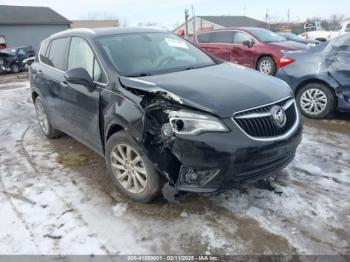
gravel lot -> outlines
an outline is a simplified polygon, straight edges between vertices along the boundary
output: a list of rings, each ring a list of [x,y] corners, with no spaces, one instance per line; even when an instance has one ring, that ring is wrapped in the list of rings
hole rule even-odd
[[[18,82],[16,76],[5,81],[4,76],[0,76],[0,210],[1,217],[0,230],[0,254],[350,254],[350,115],[340,115],[331,120],[314,121],[306,120],[302,144],[299,148],[296,158],[288,168],[270,179],[271,187],[243,186],[215,196],[190,196],[180,204],[171,204],[161,198],[150,204],[142,204],[129,201],[111,186],[111,181],[106,173],[103,159],[84,146],[67,136],[54,140],[48,140],[40,133],[34,114],[28,82]],[[72,157],[75,161],[71,163],[64,156]]]

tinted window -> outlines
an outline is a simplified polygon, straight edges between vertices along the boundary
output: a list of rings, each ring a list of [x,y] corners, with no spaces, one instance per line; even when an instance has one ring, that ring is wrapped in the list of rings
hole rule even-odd
[[[87,70],[91,77],[95,81],[102,82],[102,75],[100,66],[95,58],[94,54],[92,50],[87,41],[82,38],[78,37],[73,37],[71,41],[68,57],[67,69],[69,70],[75,68],[83,68]]]
[[[210,43],[212,37],[214,33],[203,33],[198,35],[197,34],[197,39],[198,43]]]
[[[259,40],[263,42],[279,42],[287,40],[282,36],[278,35],[272,31],[260,28],[254,28],[247,30]]]
[[[21,56],[25,56],[26,54],[25,50],[23,49],[19,49],[17,54],[20,56],[21,54]]]
[[[234,43],[237,44],[241,44],[246,41],[253,42],[253,38],[249,35],[245,33],[241,32],[235,32],[234,39]]]
[[[215,32],[214,37],[213,35],[212,42],[215,43],[233,43],[234,37],[234,33],[229,31],[224,31],[220,32]]]
[[[65,61],[67,45],[69,41],[69,38],[59,38],[61,39],[56,39],[51,41],[51,43],[48,60],[48,64],[56,68],[64,71],[66,66],[65,65]]]

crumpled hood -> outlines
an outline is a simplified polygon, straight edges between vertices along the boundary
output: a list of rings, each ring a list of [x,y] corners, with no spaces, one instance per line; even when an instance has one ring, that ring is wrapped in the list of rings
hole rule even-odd
[[[221,118],[229,118],[236,112],[247,109],[271,103],[282,99],[292,95],[292,91],[286,83],[274,77],[268,76],[251,69],[229,63],[223,63],[223,64],[191,70],[151,76],[134,78],[120,77],[121,83],[125,86],[153,93],[159,92],[163,93],[176,102],[215,114]]]
[[[273,42],[269,43],[269,44],[279,48],[283,50],[304,50],[310,48],[304,44],[298,42],[292,41],[283,41],[281,42]]]

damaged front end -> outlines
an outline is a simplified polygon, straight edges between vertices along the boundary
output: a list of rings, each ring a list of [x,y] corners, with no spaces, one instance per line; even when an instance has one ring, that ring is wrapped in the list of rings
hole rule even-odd
[[[216,176],[221,171],[216,168],[196,168],[196,161],[186,157],[186,163],[183,162],[184,156],[191,152],[193,143],[192,138],[201,133],[210,131],[221,132],[227,132],[228,128],[217,118],[188,105],[185,104],[181,98],[149,82],[133,78],[120,77],[121,84],[129,91],[141,98],[139,105],[143,108],[142,125],[142,137],[139,141],[145,149],[154,166],[167,180],[163,188],[163,194],[165,198],[171,201],[175,201],[176,197],[187,191],[196,192],[211,192],[215,189],[200,188]],[[187,141],[187,137],[191,137],[191,141]],[[188,151],[185,155],[183,151]]]

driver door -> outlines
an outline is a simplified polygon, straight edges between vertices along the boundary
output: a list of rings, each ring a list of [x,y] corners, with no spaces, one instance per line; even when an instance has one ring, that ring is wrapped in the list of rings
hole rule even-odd
[[[255,46],[253,45],[257,42],[250,35],[244,32],[240,31],[235,31],[234,34],[234,43],[231,54],[232,58],[232,60],[236,63],[247,67],[254,68],[255,66],[254,62],[255,52]],[[252,43],[252,44],[249,48],[249,46],[242,44],[247,41],[248,41]]]
[[[75,68],[85,68],[95,83],[95,88],[90,89],[83,85],[70,83],[64,80],[62,85],[64,85],[61,99],[63,110],[65,111],[66,121],[66,130],[70,135],[99,152],[103,152],[99,123],[100,118],[99,115],[100,93],[105,78],[102,74],[101,67],[89,43],[81,37],[72,37],[69,48],[67,60],[67,70]]]

